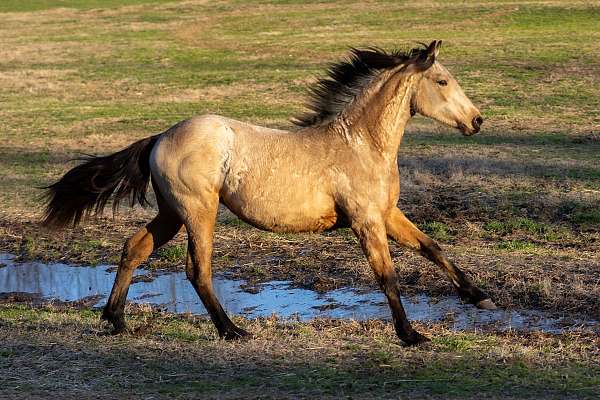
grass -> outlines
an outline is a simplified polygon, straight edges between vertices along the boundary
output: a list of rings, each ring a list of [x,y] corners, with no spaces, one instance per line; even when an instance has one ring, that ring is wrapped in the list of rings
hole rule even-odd
[[[591,226],[597,226],[600,222],[600,210],[596,209],[589,209],[587,210],[582,210],[578,211],[574,214],[572,219],[576,223]]]
[[[489,233],[500,236],[506,236],[514,233],[521,232],[543,240],[554,241],[559,240],[563,237],[562,232],[565,229],[536,221],[529,218],[517,218],[504,221],[493,220],[488,222],[484,225],[484,229]]]
[[[468,138],[421,117],[411,121],[399,155],[402,185],[400,207],[421,228],[441,243],[452,258],[507,307],[568,307],[596,316],[598,308],[598,241],[600,234],[596,206],[600,201],[597,128],[598,88],[598,38],[594,23],[599,10],[596,3],[513,4],[481,2],[475,6],[460,2],[426,3],[418,6],[385,2],[253,2],[106,2],[3,2],[4,23],[0,31],[7,52],[0,63],[2,135],[0,166],[0,248],[24,258],[81,263],[117,263],[124,239],[151,218],[153,211],[122,211],[115,220],[103,219],[61,234],[45,232],[36,225],[40,212],[38,187],[50,183],[74,164],[68,160],[82,153],[107,153],[121,148],[138,138],[153,134],[188,116],[209,111],[269,126],[289,128],[288,118],[301,110],[306,88],[329,62],[340,58],[350,45],[379,45],[386,48],[410,45],[412,40],[445,39],[441,57],[486,117],[483,134]],[[319,235],[281,235],[258,232],[228,213],[220,213],[215,242],[215,269],[234,271],[241,279],[291,279],[299,285],[324,289],[350,284],[372,286],[372,276],[350,231]],[[392,246],[394,258],[406,292],[448,293],[448,285],[428,262]],[[180,235],[175,243],[157,253],[147,265],[153,268],[180,268],[186,244]],[[557,293],[542,303],[523,289],[531,277],[550,274]],[[579,284],[578,288],[560,283],[566,281]],[[474,35],[489,40],[474,43]],[[470,16],[458,21],[457,14]]]
[[[425,233],[426,233],[431,237],[436,240],[444,242],[450,240],[453,236],[450,231],[449,226],[442,222],[433,221],[423,224],[421,227]]]
[[[76,0],[1,1],[0,118],[0,251],[17,254],[20,258],[81,263],[117,263],[124,240],[151,218],[154,210],[123,211],[114,219],[103,217],[75,229],[56,233],[39,228],[39,189],[64,173],[80,153],[106,154],[162,130],[185,118],[208,111],[271,127],[290,128],[289,118],[301,111],[307,88],[331,61],[341,58],[350,46],[407,47],[417,40],[444,39],[441,59],[486,118],[482,134],[467,138],[420,116],[411,121],[400,150],[401,208],[419,227],[441,243],[451,259],[506,308],[540,308],[600,319],[600,219],[599,118],[600,34],[596,27],[600,14],[599,2],[458,2],[243,1]],[[259,339],[248,347],[213,342],[214,334],[206,322],[160,316],[146,337],[106,338],[94,312],[19,309],[7,305],[2,311],[1,369],[24,379],[10,381],[10,395],[64,389],[75,398],[91,387],[106,397],[123,388],[120,379],[139,392],[186,398],[191,388],[217,398],[227,386],[229,398],[259,396],[265,386],[277,397],[394,397],[407,391],[422,397],[504,397],[592,398],[598,391],[590,341],[575,335],[527,337],[518,334],[440,333],[428,350],[398,349],[388,326],[319,322],[289,326],[267,321],[243,321],[259,331]],[[317,235],[278,235],[258,231],[221,209],[215,234],[214,268],[250,282],[288,278],[297,285],[322,290],[345,286],[376,287],[353,234],[347,230]],[[449,294],[449,285],[436,268],[416,254],[390,246],[404,293]],[[186,239],[182,234],[148,261],[148,268],[180,268],[185,258]],[[51,382],[51,373],[26,355],[50,351],[44,361],[87,383],[79,387],[65,378]],[[104,350],[122,347],[128,368],[119,372],[119,360]],[[292,352],[317,354],[293,364]],[[218,360],[207,364],[203,351]],[[152,319],[142,312],[137,323]],[[54,350],[47,342],[61,343]]]
[[[528,242],[526,241],[513,239],[513,240],[502,241],[496,246],[500,249],[511,251],[530,251],[536,249],[537,247],[535,243]]]
[[[6,395],[48,394],[58,389],[67,400],[92,392],[99,398],[110,398],[124,390],[142,397],[151,395],[155,398],[236,398],[243,397],[280,398],[321,398],[360,397],[394,398],[410,392],[421,398],[443,396],[447,398],[496,397],[501,392],[503,398],[593,398],[600,389],[598,357],[598,337],[580,332],[560,335],[530,334],[524,337],[513,333],[453,333],[442,326],[423,327],[428,335],[436,335],[431,344],[420,348],[406,348],[399,346],[389,325],[375,321],[359,322],[317,320],[310,323],[284,322],[272,318],[253,321],[241,320],[236,321],[254,332],[254,339],[243,343],[229,343],[217,340],[210,322],[204,319],[136,311],[131,319],[133,327],[144,327],[137,335],[106,336],[106,327],[100,323],[98,311],[49,308],[38,309],[20,305],[2,305],[0,334],[9,338],[3,341],[0,358]],[[54,377],[57,370],[64,379],[58,381]],[[28,356],[35,353],[44,353],[44,358]]]
[[[159,257],[167,262],[171,263],[180,262],[184,262],[186,257],[187,251],[186,247],[181,245],[171,245],[173,246],[162,247],[158,252]]]
[[[0,6],[0,12],[29,12],[34,11],[49,10],[57,8],[71,8],[85,10],[90,9],[111,8],[130,5],[141,4],[163,3],[171,0],[30,0],[25,2],[18,0],[4,0]]]

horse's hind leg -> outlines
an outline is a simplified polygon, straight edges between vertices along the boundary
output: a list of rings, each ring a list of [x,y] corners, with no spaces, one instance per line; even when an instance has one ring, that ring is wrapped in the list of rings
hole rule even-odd
[[[112,323],[114,327],[114,333],[120,333],[126,330],[126,325],[124,317],[124,310],[126,298],[134,270],[148,258],[150,254],[173,238],[182,227],[182,221],[163,201],[157,193],[157,200],[159,207],[159,214],[149,223],[126,241],[111,293],[107,303],[103,311],[102,318]]]
[[[194,207],[188,208],[188,217],[185,222],[188,238],[188,253],[186,265],[186,274],[191,283],[202,301],[218,331],[220,337],[229,340],[242,338],[251,335],[235,325],[229,318],[222,307],[213,290],[211,262],[214,228],[219,201],[218,195],[207,196],[213,199],[203,199],[202,205],[198,201]]]
[[[393,208],[386,221],[386,227],[388,235],[393,239],[400,244],[418,251],[424,256],[442,268],[451,281],[463,301],[474,304],[479,308],[488,309],[495,309],[496,307],[487,294],[472,284],[469,278],[457,267],[449,260],[445,257],[440,248],[434,241],[421,231],[410,221],[405,216],[398,208]]]

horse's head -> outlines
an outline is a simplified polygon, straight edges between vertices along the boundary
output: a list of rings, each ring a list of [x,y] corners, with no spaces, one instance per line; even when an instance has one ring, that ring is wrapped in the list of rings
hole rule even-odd
[[[445,67],[436,61],[442,41],[433,41],[428,47],[423,56],[428,58],[424,64],[429,66],[422,73],[422,78],[418,82],[412,101],[411,113],[417,112],[447,125],[458,129],[465,135],[472,135],[480,131],[483,119],[479,111],[465,94],[456,80]]]

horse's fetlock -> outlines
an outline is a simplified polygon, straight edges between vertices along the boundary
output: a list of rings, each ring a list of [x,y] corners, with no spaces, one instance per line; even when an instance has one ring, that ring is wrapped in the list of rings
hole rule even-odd
[[[100,318],[109,322],[113,324],[113,325],[121,323],[124,324],[124,315],[125,317],[124,307],[111,307],[107,304],[104,308]]]
[[[393,275],[395,276],[391,276],[385,277],[379,281],[380,287],[381,289],[387,297],[393,296],[397,296],[399,292],[399,285],[397,276]]]
[[[118,334],[126,332],[128,329],[127,325],[125,321],[124,312],[122,311],[118,311],[112,310],[108,308],[105,308],[100,318],[108,322],[113,325],[112,334]]]
[[[412,346],[430,342],[431,340],[427,337],[414,330],[411,330],[410,332],[402,334],[398,334],[399,338],[408,346]]]
[[[471,285],[470,287],[464,288],[458,286],[459,295],[462,301],[469,304],[477,304],[484,300],[489,299],[489,295],[476,287]]]
[[[219,332],[219,336],[223,339],[230,341],[231,340],[246,340],[251,338],[253,335],[243,329],[233,325]]]

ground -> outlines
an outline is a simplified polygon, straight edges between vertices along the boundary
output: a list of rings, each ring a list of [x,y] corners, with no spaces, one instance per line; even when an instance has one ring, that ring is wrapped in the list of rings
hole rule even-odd
[[[126,392],[128,398],[333,398],[512,398],[545,398],[550,399],[595,398],[600,384],[600,339],[597,335],[577,333],[557,335],[486,332],[452,333],[442,326],[418,326],[433,338],[433,343],[417,348],[406,348],[399,344],[389,323],[375,321],[365,322],[317,320],[311,323],[282,323],[276,319],[236,320],[254,333],[255,338],[247,342],[226,342],[218,339],[209,321],[188,316],[159,315],[138,310],[132,318],[137,333],[115,337],[99,322],[99,312],[56,308],[33,309],[14,305],[0,309],[0,328],[3,398],[41,398],[60,392],[62,398],[116,398]]]
[[[408,47],[416,41],[445,40],[440,57],[487,119],[480,134],[470,138],[423,118],[415,118],[408,128],[398,158],[403,183],[400,206],[416,224],[440,242],[446,253],[504,308],[534,308],[591,319],[600,319],[600,55],[600,2],[557,1],[523,2],[322,2],[158,1],[130,0],[92,1],[5,1],[0,4],[0,88],[0,250],[22,258],[81,263],[116,263],[123,241],[153,216],[153,209],[120,210],[116,217],[104,216],[72,230],[51,233],[39,227],[40,190],[75,164],[69,160],[83,153],[106,154],[198,113],[216,113],[271,127],[290,128],[289,118],[301,111],[307,87],[351,46]],[[348,396],[388,395],[437,396],[454,380],[453,396],[476,396],[479,389],[485,397],[534,397],[538,390],[551,397],[584,397],[599,393],[597,339],[582,332],[558,336],[468,332],[454,333],[435,326],[421,327],[437,339],[428,349],[402,349],[387,325],[346,322],[283,325],[272,321],[242,321],[257,331],[257,339],[241,345],[215,341],[206,321],[157,315],[148,333],[120,338],[107,337],[91,311],[53,310],[9,303],[2,305],[0,357],[11,397],[64,389],[75,396],[91,389],[110,398],[110,385],[138,392],[160,390],[166,395],[190,396],[187,387],[217,396],[225,386],[229,397],[243,397],[244,391],[269,397],[336,395],[340,384]],[[319,290],[348,285],[374,287],[369,270],[350,231],[323,234],[281,235],[257,231],[222,209],[215,237],[215,267],[253,282],[277,278]],[[391,247],[405,293],[424,292],[434,296],[452,294],[446,279],[429,262],[403,249]],[[145,268],[182,268],[185,234],[151,257]],[[71,386],[57,368],[41,374],[44,365],[64,365],[68,359],[68,376],[85,376],[80,386]],[[306,342],[316,342],[314,353],[290,357],[292,349],[312,348]],[[153,366],[140,377],[138,353]],[[171,323],[192,334],[166,334]],[[126,353],[119,370],[113,349]],[[214,369],[203,368],[204,354],[210,354]],[[267,378],[270,370],[278,376],[272,386]],[[31,355],[48,354],[39,365]],[[162,376],[163,385],[146,385]],[[173,353],[185,355],[173,364]]]

